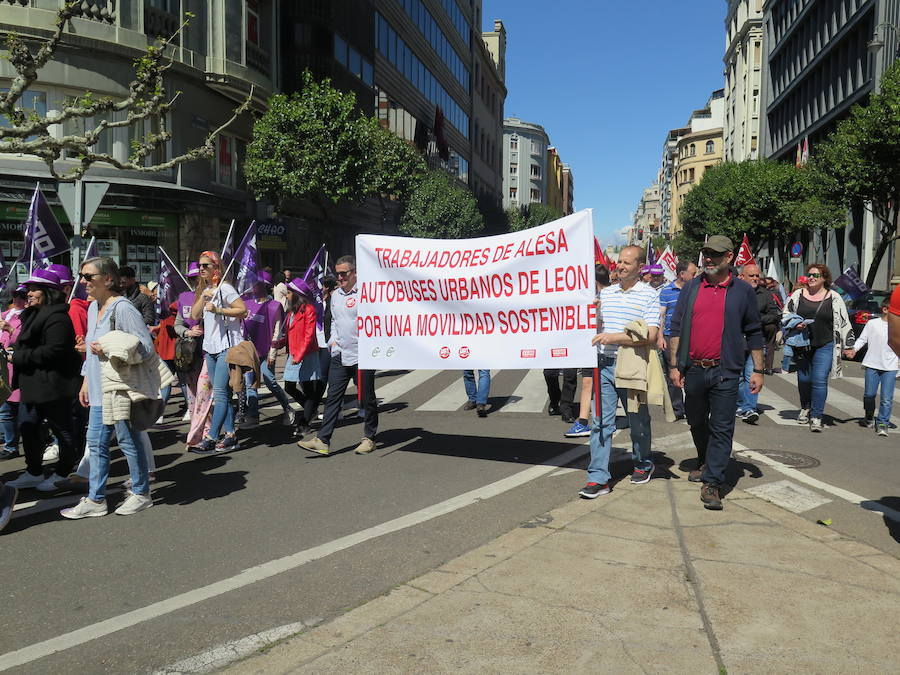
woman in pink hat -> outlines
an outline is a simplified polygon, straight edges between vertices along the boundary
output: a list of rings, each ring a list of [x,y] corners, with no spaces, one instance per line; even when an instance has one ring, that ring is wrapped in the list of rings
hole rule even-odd
[[[67,476],[77,461],[73,429],[72,406],[81,384],[81,360],[75,349],[75,332],[68,314],[68,305],[57,274],[48,270],[35,269],[24,284],[27,289],[27,306],[21,315],[22,327],[14,347],[12,359],[16,385],[20,390],[19,429],[26,458],[26,471],[9,484],[15,488],[34,488],[40,491],[51,492],[57,489],[55,482]],[[45,425],[49,427],[58,441],[59,457],[53,474],[45,479],[43,473],[44,433]]]

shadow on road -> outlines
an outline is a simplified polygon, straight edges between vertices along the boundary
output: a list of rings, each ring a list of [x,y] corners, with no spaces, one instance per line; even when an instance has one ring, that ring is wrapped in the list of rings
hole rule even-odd
[[[875,500],[868,500],[860,503],[861,507],[868,510],[884,513],[885,508],[893,510],[893,512],[900,512],[900,497],[894,496],[888,496]],[[885,514],[883,519],[889,533],[896,542],[900,543],[900,521],[894,519]]]

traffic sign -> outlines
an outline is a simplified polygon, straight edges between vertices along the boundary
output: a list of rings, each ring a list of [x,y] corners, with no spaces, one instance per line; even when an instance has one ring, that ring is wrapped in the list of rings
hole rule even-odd
[[[801,242],[797,241],[792,244],[790,248],[790,256],[792,260],[796,260],[801,258],[803,253],[803,246]]]
[[[80,180],[72,182],[59,182],[57,186],[57,194],[74,230],[75,234],[81,234],[85,225],[89,224],[110,186],[109,182],[87,182]]]

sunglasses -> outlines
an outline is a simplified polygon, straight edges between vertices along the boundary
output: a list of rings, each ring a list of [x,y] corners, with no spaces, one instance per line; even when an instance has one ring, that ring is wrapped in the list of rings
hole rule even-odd
[[[198,266],[203,269],[212,268],[210,267],[215,267],[215,263],[199,263]]]
[[[79,277],[83,279],[88,282],[92,282],[92,280],[96,277],[101,275],[98,273],[79,273]]]
[[[355,270],[350,270],[348,271],[340,271],[336,272],[336,277],[341,278],[347,277]]]
[[[814,278],[819,279],[817,278],[822,278],[823,275],[820,273],[808,273],[806,276],[809,278]]]
[[[720,258],[725,256],[727,252],[719,252],[707,250],[704,250],[700,252],[704,257],[713,258]]]

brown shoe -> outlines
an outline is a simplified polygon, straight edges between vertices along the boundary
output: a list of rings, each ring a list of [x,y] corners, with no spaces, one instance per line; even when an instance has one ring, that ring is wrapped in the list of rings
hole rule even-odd
[[[483,418],[487,417],[487,412],[486,407],[484,404],[480,404],[478,405],[477,406],[477,413],[478,417]]]
[[[705,468],[705,465],[700,465],[697,469],[689,472],[688,480],[691,482],[701,482],[701,476]]]
[[[476,406],[475,402],[471,401],[467,401],[463,407],[463,410],[468,411],[472,410],[476,408]]]
[[[723,508],[722,502],[719,493],[718,487],[710,484],[702,484],[700,491],[700,497],[706,509],[713,510],[722,510]]]
[[[326,456],[330,454],[329,445],[320,440],[317,436],[307,441],[300,441],[296,444],[301,448],[310,452]]]

